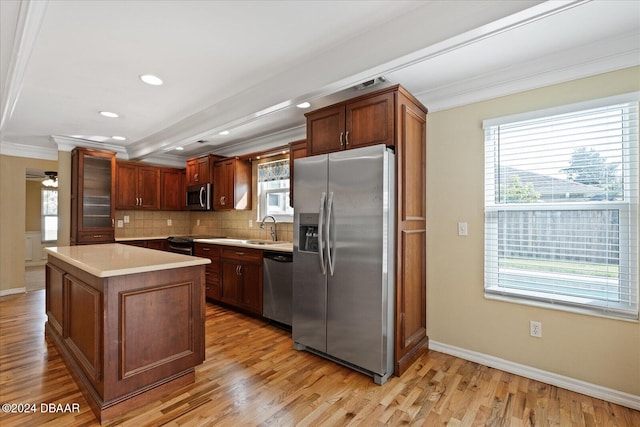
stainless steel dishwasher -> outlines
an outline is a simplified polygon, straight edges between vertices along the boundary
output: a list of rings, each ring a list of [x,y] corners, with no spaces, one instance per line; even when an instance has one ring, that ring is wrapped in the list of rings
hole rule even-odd
[[[290,327],[292,323],[292,265],[293,258],[291,253],[286,252],[264,251],[263,256],[263,316],[267,318]]]

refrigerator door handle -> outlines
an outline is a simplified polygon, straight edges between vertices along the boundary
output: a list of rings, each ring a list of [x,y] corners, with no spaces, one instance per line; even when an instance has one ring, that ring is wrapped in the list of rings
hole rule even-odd
[[[335,232],[331,234],[331,219],[333,215],[333,203],[334,193],[330,191],[328,200],[326,232],[327,250],[327,262],[331,276],[333,276],[334,272],[335,264],[335,249],[332,255],[332,250],[335,246]]]
[[[326,196],[326,192],[322,192],[320,203],[318,225],[318,249],[319,259],[321,267],[322,275],[326,275],[326,271],[324,257],[324,246],[323,235],[325,204]]]

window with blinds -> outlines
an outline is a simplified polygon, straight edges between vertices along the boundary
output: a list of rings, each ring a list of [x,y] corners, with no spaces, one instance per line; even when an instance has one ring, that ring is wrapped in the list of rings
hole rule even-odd
[[[272,215],[279,222],[293,222],[293,210],[290,206],[290,190],[289,167],[289,159],[260,163],[257,168],[258,176],[258,220],[262,220],[267,215]]]
[[[586,103],[485,121],[485,296],[615,317],[638,319],[638,93]]]

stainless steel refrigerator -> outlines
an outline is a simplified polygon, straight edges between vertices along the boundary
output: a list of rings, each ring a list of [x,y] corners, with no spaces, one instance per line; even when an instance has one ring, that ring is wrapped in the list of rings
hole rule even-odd
[[[393,372],[394,249],[395,177],[394,154],[383,145],[379,145],[296,159],[294,165],[293,305],[292,328],[294,347],[298,350],[308,350],[373,376],[376,384],[383,384]]]

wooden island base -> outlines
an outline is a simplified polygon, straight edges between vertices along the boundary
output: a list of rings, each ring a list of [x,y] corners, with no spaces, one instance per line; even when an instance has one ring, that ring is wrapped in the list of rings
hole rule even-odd
[[[57,247],[58,253],[49,253],[46,269],[46,336],[53,341],[87,401],[101,423],[120,416],[130,410],[155,400],[196,380],[194,367],[204,361],[204,277],[206,260],[199,258],[116,244],[77,247],[71,251]],[[80,257],[93,250],[98,252],[84,259],[123,259],[130,264],[133,259],[145,264],[144,268],[132,267],[108,270],[85,266],[69,255]]]
[[[86,385],[89,381],[71,355],[59,340],[57,334],[51,332],[48,322],[44,325],[46,336],[52,339],[58,350],[62,352],[62,359],[99,422],[106,423],[129,411],[159,399],[182,387],[195,382],[195,369],[193,368],[170,377],[137,391],[110,402],[103,401],[93,388]]]

